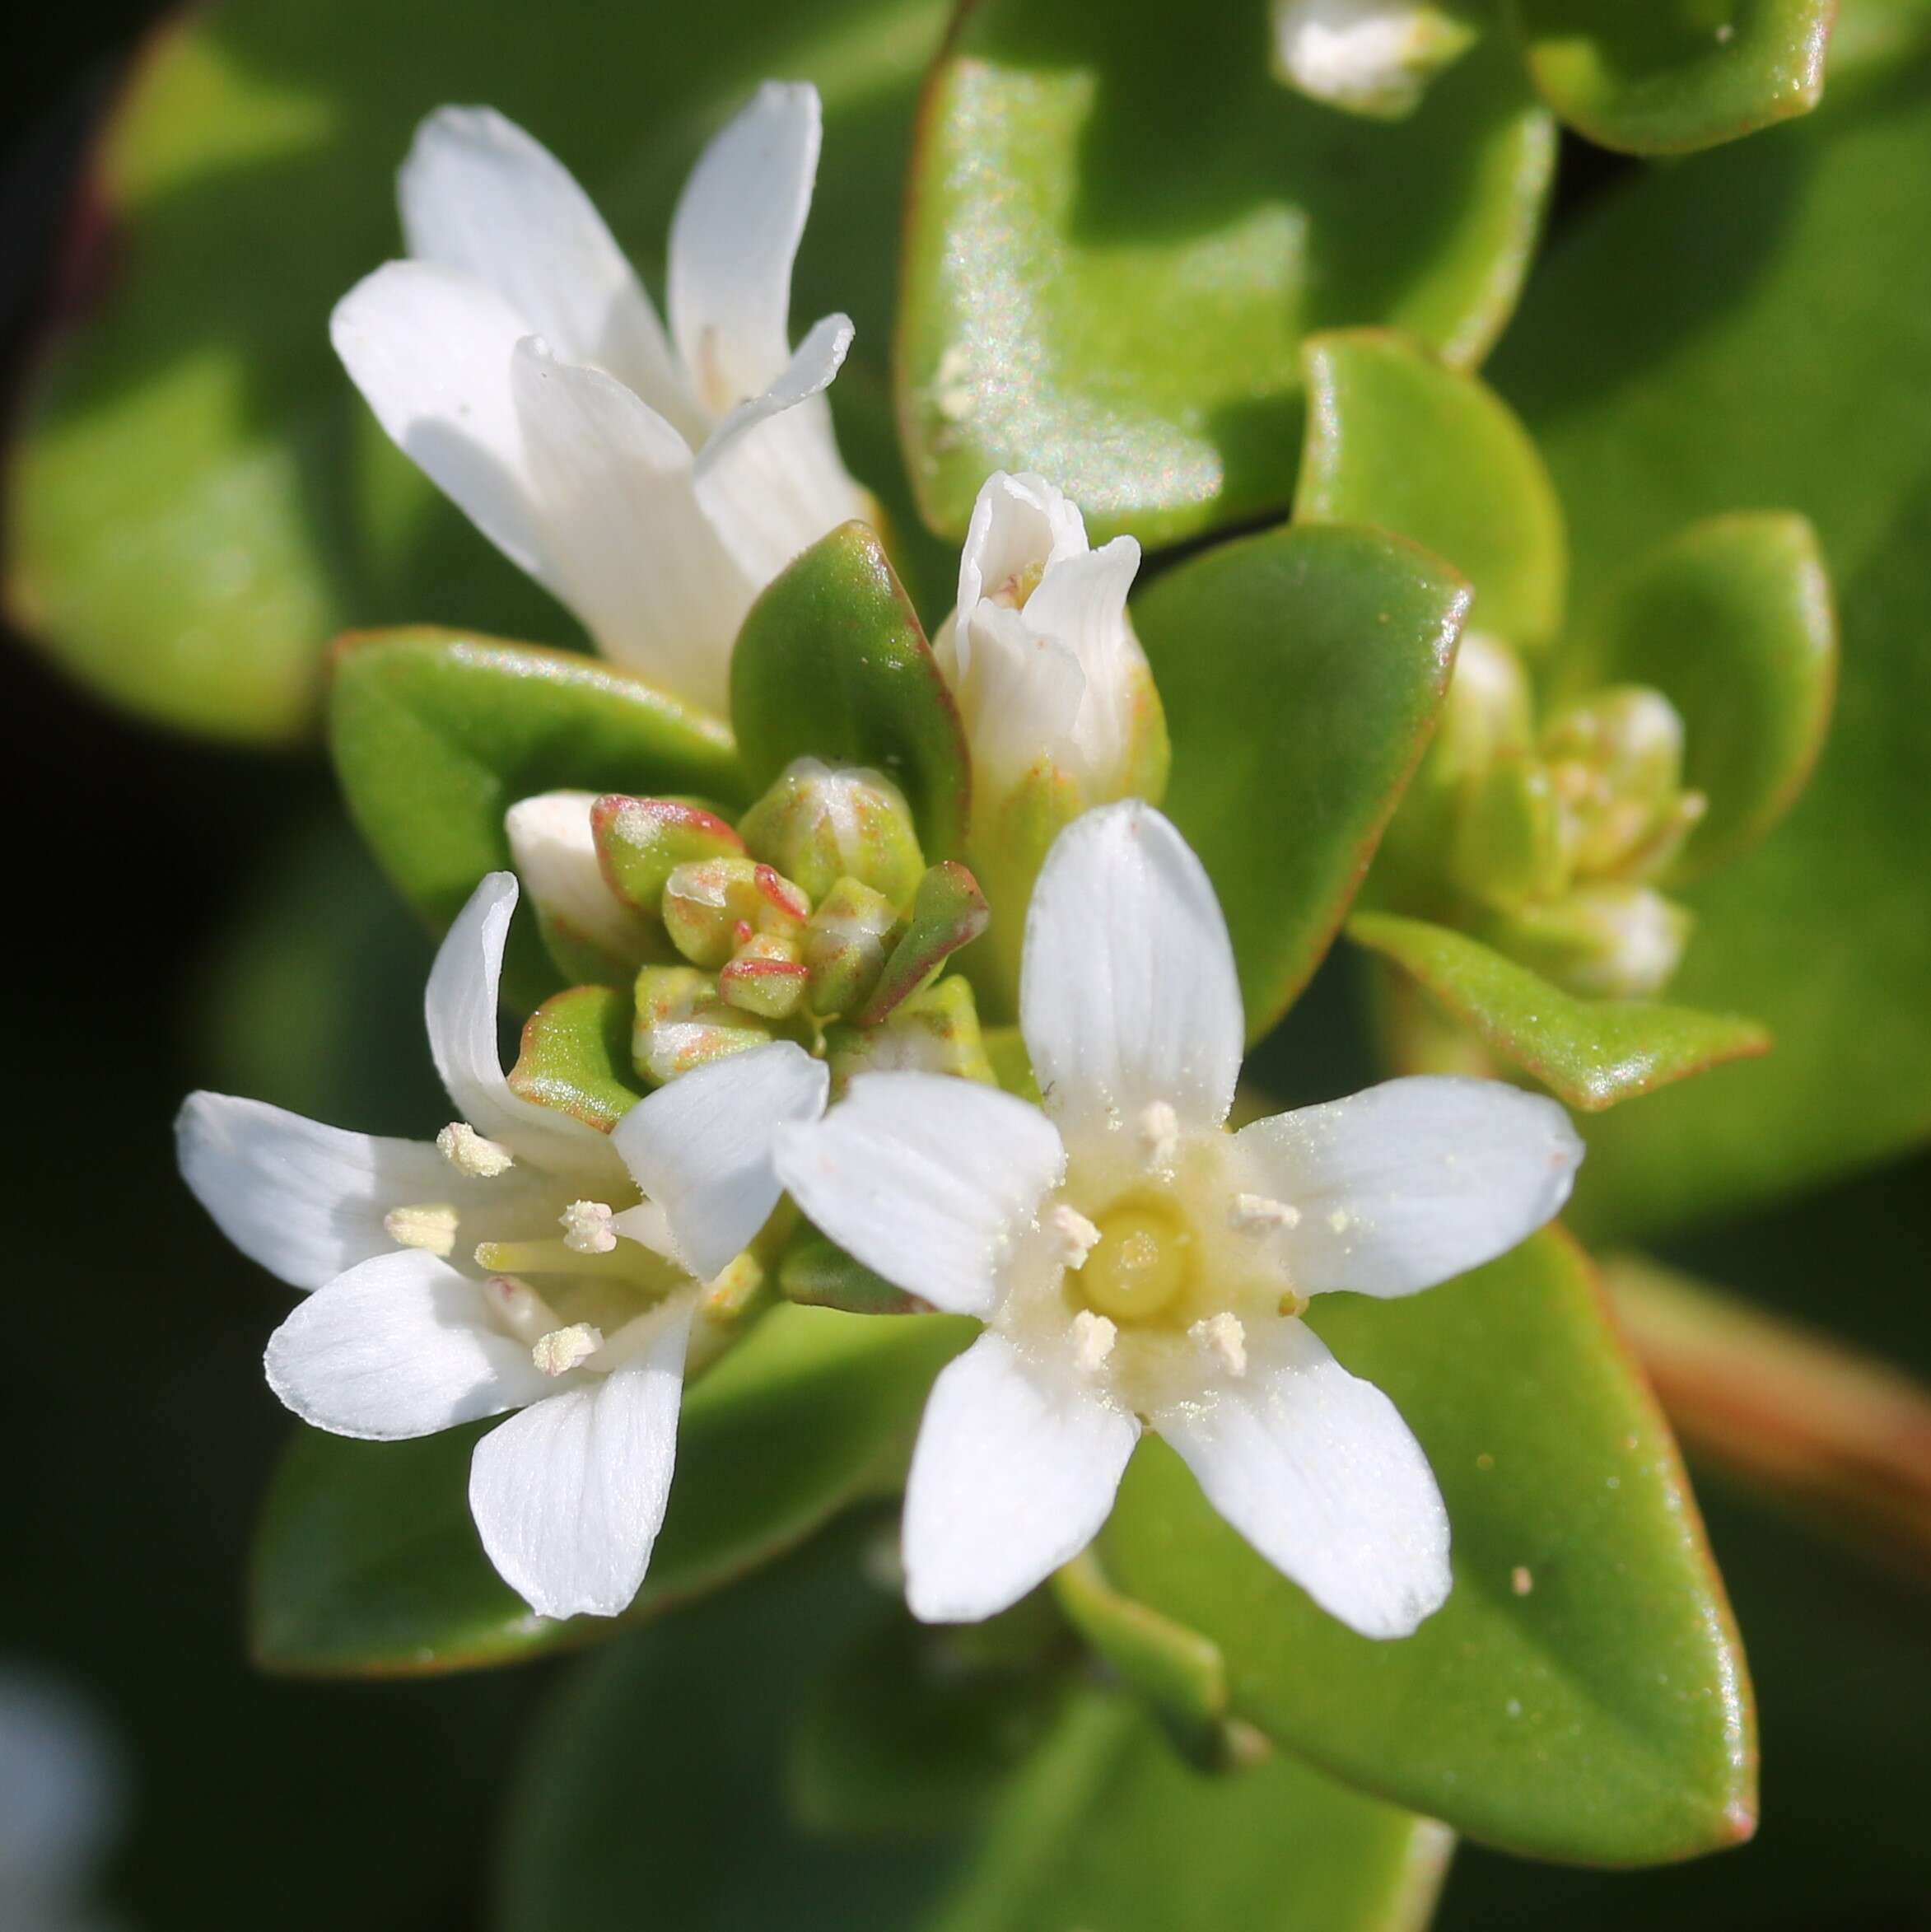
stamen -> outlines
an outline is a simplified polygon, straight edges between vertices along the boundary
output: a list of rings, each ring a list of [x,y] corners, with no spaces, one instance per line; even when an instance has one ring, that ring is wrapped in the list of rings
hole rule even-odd
[[[400,1245],[445,1258],[453,1251],[459,1220],[457,1208],[449,1204],[427,1203],[396,1207],[385,1216],[384,1225],[389,1236]]]
[[[1205,1352],[1217,1356],[1235,1377],[1243,1376],[1248,1366],[1243,1326],[1232,1313],[1224,1311],[1192,1324],[1188,1330],[1189,1337]]]
[[[557,1219],[564,1230],[563,1245],[575,1254],[593,1255],[610,1253],[616,1248],[618,1237],[612,1226],[613,1211],[609,1204],[581,1199],[570,1203]]]
[[[635,1242],[613,1240],[609,1251],[585,1253],[571,1248],[562,1238],[548,1240],[482,1243],[473,1250],[476,1264],[488,1273],[567,1276],[620,1281],[654,1291],[661,1290],[679,1271]]]
[[[1257,1237],[1280,1230],[1294,1228],[1301,1219],[1299,1210],[1290,1204],[1258,1194],[1243,1192],[1235,1196],[1229,1211],[1229,1225],[1234,1232]]]
[[[1173,1166],[1179,1150],[1179,1126],[1175,1109],[1164,1100],[1150,1103],[1140,1113],[1136,1122],[1136,1133],[1145,1166],[1150,1171],[1165,1171]]]
[[[478,1133],[468,1122],[458,1121],[451,1122],[437,1134],[436,1144],[440,1152],[458,1172],[471,1178],[492,1178],[501,1174],[515,1164],[511,1150]]]
[[[1091,1376],[1101,1369],[1112,1351],[1117,1335],[1117,1325],[1109,1318],[1089,1309],[1081,1309],[1075,1315],[1071,1326],[1076,1365],[1083,1374]]]
[[[539,1339],[531,1350],[534,1364],[543,1374],[557,1377],[582,1365],[604,1345],[604,1338],[601,1330],[590,1323],[580,1323],[553,1330]]]
[[[1068,1204],[1056,1204],[1047,1218],[1047,1228],[1053,1240],[1055,1256],[1065,1267],[1075,1271],[1081,1267],[1101,1238],[1098,1227]]]
[[[525,1282],[506,1275],[497,1275],[486,1282],[483,1288],[494,1312],[512,1336],[532,1346],[560,1326],[559,1318],[542,1295]]]

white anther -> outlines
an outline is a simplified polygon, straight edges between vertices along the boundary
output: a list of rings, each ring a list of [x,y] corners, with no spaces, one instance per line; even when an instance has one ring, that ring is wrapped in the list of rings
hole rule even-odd
[[[1187,1334],[1204,1352],[1216,1356],[1235,1377],[1244,1375],[1248,1364],[1243,1326],[1230,1312],[1223,1311],[1191,1325]]]
[[[439,1132],[435,1145],[455,1170],[470,1178],[489,1178],[498,1176],[515,1164],[511,1150],[478,1133],[468,1122],[458,1121],[449,1124]]]
[[[543,1374],[555,1378],[580,1366],[603,1346],[604,1339],[602,1331],[593,1324],[579,1323],[551,1331],[539,1338],[532,1347],[532,1358],[535,1366]]]
[[[1257,1237],[1276,1230],[1296,1227],[1301,1218],[1299,1209],[1285,1202],[1257,1194],[1243,1192],[1235,1196],[1229,1211],[1229,1225],[1234,1232]]]
[[[1076,1270],[1081,1267],[1100,1239],[1100,1232],[1094,1224],[1069,1205],[1062,1203],[1054,1206],[1047,1218],[1047,1228],[1053,1241],[1056,1258],[1066,1268]]]
[[[1179,1151],[1179,1125],[1174,1108],[1166,1101],[1154,1101],[1141,1111],[1136,1124],[1136,1135],[1145,1164],[1150,1170],[1162,1171],[1171,1168]]]
[[[422,1250],[440,1257],[447,1257],[453,1250],[459,1220],[457,1210],[450,1204],[426,1203],[397,1207],[385,1216],[384,1226],[392,1239],[403,1247]]]
[[[613,1210],[607,1203],[580,1199],[569,1204],[557,1219],[564,1230],[563,1244],[572,1253],[586,1255],[607,1253],[614,1250],[618,1239],[612,1226]]]
[[[1092,1376],[1102,1368],[1112,1351],[1117,1335],[1117,1325],[1109,1318],[1090,1309],[1082,1309],[1075,1315],[1071,1328],[1076,1365],[1082,1373]]]

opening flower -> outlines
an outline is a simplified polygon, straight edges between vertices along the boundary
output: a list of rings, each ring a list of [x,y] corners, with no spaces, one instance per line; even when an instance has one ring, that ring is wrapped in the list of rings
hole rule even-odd
[[[771,1138],[778,1123],[814,1117],[826,1104],[828,1071],[793,1043],[774,1043],[704,1067],[638,1103],[611,1134],[515,1094],[504,1077],[497,1044],[497,981],[517,884],[502,872],[485,879],[444,940],[427,984],[426,1015],[432,1057],[458,1117],[427,1143],[341,1131],[249,1099],[198,1092],[184,1104],[177,1127],[181,1169],[198,1197],[236,1246],[294,1286],[315,1290],[271,1338],[265,1364],[275,1393],[305,1421],[340,1435],[395,1440],[520,1410],[477,1444],[469,1501],[485,1549],[501,1575],[540,1615],[618,1614],[640,1587],[668,1498],[688,1344],[709,1282],[745,1248],[777,1202]]]
[[[812,86],[767,84],[704,151],[684,188],[671,226],[668,271],[669,332],[589,198],[567,170],[529,134],[487,108],[442,108],[423,121],[399,180],[408,259],[379,268],[338,304],[330,328],[335,348],[386,432],[500,549],[568,605],[605,652],[673,693],[722,712],[730,647],[756,593],[797,553],[838,523],[869,514],[869,500],[842,465],[824,395],[853,336],[845,315],[821,319],[793,353],[787,334],[791,268],[811,200],[821,138],[820,100]]]
[[[1157,1430],[1190,1464],[1209,1500],[1261,1552],[1332,1613],[1371,1637],[1407,1635],[1449,1590],[1448,1522],[1425,1455],[1387,1397],[1342,1368],[1303,1318],[1308,1297],[1340,1289],[1392,1297],[1434,1285],[1505,1252],[1555,1215],[1566,1198],[1583,1148],[1558,1105],[1495,1082],[1411,1078],[1225,1132],[1243,1048],[1242,1003],[1226,927],[1203,869],[1169,822],[1131,800],[1086,814],[1059,837],[1042,869],[1026,927],[1019,1014],[1044,1103],[920,1073],[861,1076],[823,1119],[779,1134],[777,1168],[805,1214],[862,1262],[943,1310],[979,1317],[986,1332],[937,1381],[927,1406],[908,1482],[903,1538],[911,1608],[926,1621],[977,1620],[1006,1607],[1080,1552],[1102,1526],[1141,1427]]]

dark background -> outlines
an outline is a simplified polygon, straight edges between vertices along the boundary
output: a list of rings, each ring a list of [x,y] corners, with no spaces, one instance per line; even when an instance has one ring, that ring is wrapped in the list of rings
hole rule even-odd
[[[125,1746],[133,1799],[106,1888],[138,1927],[338,1927],[417,1932],[482,1923],[504,1791],[534,1705],[569,1664],[418,1684],[308,1686],[258,1677],[246,1664],[244,1595],[250,1520],[287,1421],[261,1379],[259,1351],[282,1304],[272,1283],[226,1248],[175,1178],[169,1127],[181,1094],[195,1085],[234,1086],[368,1129],[419,1132],[437,1115],[414,1014],[428,949],[341,831],[320,762],[230,754],[174,741],[97,709],[11,633],[0,641],[0,815],[13,910],[1,957],[8,1076],[4,1152],[8,1358],[0,1442],[8,1479],[0,1664],[42,1670],[82,1690]],[[1464,1847],[1450,1883],[1443,1924],[1879,1929],[1931,1926],[1923,1826],[1931,1684],[1923,1594],[1745,1498],[1705,1496],[1758,1682],[1766,1757],[1764,1832],[1754,1846],[1678,1872],[1616,1877],[1537,1869]],[[16,13],[0,48],[0,407],[11,407],[34,338],[72,296],[64,215],[75,167],[124,56],[159,7],[142,0]],[[1924,1368],[1931,1166],[1922,1161],[1698,1238],[1679,1258]],[[1349,990],[1333,970],[1297,1015],[1280,1058],[1324,1092],[1345,1086]],[[296,990],[268,1038],[237,1018],[278,959]],[[1565,154],[1562,207],[1598,190],[1621,165],[1572,147]],[[1894,1291],[1915,1280],[1919,1311],[1901,1336]]]

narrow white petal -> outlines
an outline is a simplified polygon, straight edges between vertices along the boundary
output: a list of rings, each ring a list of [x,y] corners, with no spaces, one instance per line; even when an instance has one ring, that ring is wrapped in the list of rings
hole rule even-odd
[[[1089,1127],[1131,1118],[1154,1101],[1171,1104],[1184,1125],[1220,1126],[1231,1105],[1243,1050],[1243,1007],[1232,951],[1220,909],[1203,868],[1169,820],[1141,801],[1128,800],[1084,814],[1058,837],[1044,862],[1028,913],[1020,988],[1021,1026],[1048,1110],[1065,1126]]]
[[[1100,1401],[1075,1377],[1058,1386],[1041,1378],[1005,1338],[988,1332],[941,1373],[926,1403],[908,1479],[903,1525],[907,1602],[915,1616],[928,1622],[978,1621],[1008,1608],[1084,1548],[1104,1522],[1140,1430],[1136,1420]]]
[[[1450,1589],[1448,1519],[1425,1455],[1390,1400],[1373,1385],[1350,1374],[1302,1321],[1281,1319],[1248,1329],[1246,1373],[1224,1378],[1205,1398],[1149,1417],[1191,1467],[1210,1501],[1270,1562],[1306,1590],[1318,1605],[1366,1636],[1384,1639],[1408,1635],[1441,1604]]]
[[[1391,1080],[1344,1099],[1267,1118],[1241,1130],[1236,1146],[1249,1157],[1260,1192],[1294,1206],[1299,1219],[1274,1235],[1296,1286],[1305,1294],[1342,1290],[1392,1297],[1428,1288],[1509,1251],[1561,1210],[1585,1149],[1557,1103],[1494,1080],[1423,1076]]]
[[[751,102],[708,144],[686,183],[674,218],[669,240],[668,305],[672,336],[700,398],[715,417],[769,388],[790,359],[788,321],[792,266],[809,208],[820,147],[822,111],[814,86],[766,82]]]
[[[529,1349],[489,1326],[479,1286],[442,1261],[417,1250],[378,1255],[321,1287],[301,1304],[271,1337],[264,1358],[268,1379],[278,1398],[304,1421],[338,1435],[378,1440],[420,1436],[536,1400],[555,1386],[532,1363]]]
[[[1146,676],[1144,654],[1126,616],[1126,599],[1141,558],[1139,544],[1131,537],[1120,537],[1102,548],[1052,565],[1027,603],[1023,615],[1028,628],[1072,654],[1084,674],[1083,694],[1071,734],[1078,771],[1092,796],[1111,796],[1124,789],[1126,758],[1135,721],[1133,711]]]
[[[503,951],[519,889],[513,873],[487,875],[449,930],[436,955],[426,990],[425,1014],[432,1058],[458,1116],[487,1138],[501,1142],[541,1172],[582,1175],[587,1183],[620,1185],[625,1171],[607,1136],[571,1116],[522,1099],[511,1091],[503,1073],[498,1040],[497,993]]]
[[[817,1120],[824,1109],[829,1084],[828,1068],[793,1043],[779,1042],[708,1063],[660,1088],[629,1110],[612,1137],[637,1185],[663,1210],[678,1250],[699,1279],[711,1280],[748,1245],[776,1206],[783,1188],[773,1164],[773,1142],[781,1127]]]
[[[1038,1109],[997,1090],[940,1074],[888,1072],[856,1077],[844,1099],[816,1124],[785,1128],[777,1137],[777,1174],[812,1222],[857,1259],[896,1285],[949,1312],[984,1316],[996,1305],[1011,1242],[1030,1229],[1040,1203],[1063,1175],[1065,1152],[1052,1124]]]
[[[721,713],[727,705],[729,655],[756,589],[719,539],[697,496],[690,450],[680,434],[625,385],[599,370],[558,360],[542,341],[530,337],[515,348],[511,379],[532,486],[543,511],[554,587],[605,651],[666,691]]]
[[[478,1442],[472,1459],[469,1505],[485,1549],[498,1573],[539,1615],[558,1618],[581,1614],[616,1616],[629,1606],[641,1583],[663,1519],[672,1477],[685,1355],[695,1297],[679,1296],[668,1305],[646,1351],[609,1374],[534,1402]]]
[[[540,334],[568,360],[596,363],[624,382],[688,435],[701,434],[702,418],[676,363],[660,321],[634,271],[584,189],[559,161],[526,132],[490,108],[439,109],[421,123],[398,181],[403,230],[411,256],[461,272],[487,285],[522,321],[517,334]]]
[[[616,960],[633,962],[646,957],[660,936],[649,916],[620,900],[604,875],[595,849],[590,814],[596,794],[559,790],[519,800],[505,814],[505,828],[517,875],[539,907],[568,933],[596,945]]]
[[[954,665],[948,666],[971,748],[975,784],[985,786],[989,797],[1020,782],[1044,754],[1072,765],[1078,755],[1076,735],[1087,698],[1087,678],[1071,648],[1034,632],[1020,612],[990,602],[980,604],[970,621],[943,632],[953,643]]]
[[[348,373],[389,436],[508,558],[538,579],[549,584],[542,522],[532,496],[510,384],[515,344],[529,330],[520,315],[485,283],[446,267],[425,263],[395,261],[369,274],[336,305],[330,322],[331,341]]]
[[[314,1289],[375,1255],[392,1253],[396,1244],[384,1228],[384,1216],[397,1206],[419,1202],[466,1201],[476,1196],[477,1184],[455,1174],[433,1145],[361,1134],[330,1127],[258,1101],[198,1091],[184,1104],[175,1123],[178,1159],[187,1184],[229,1239],[252,1259],[297,1288]]]
[[[1088,553],[1089,544],[1081,514],[1075,505],[1046,478],[1029,473],[1014,474],[996,472],[981,486],[962,549],[957,610],[962,619],[969,618],[983,598],[1015,604],[1022,589],[1034,582],[1048,566]]]

